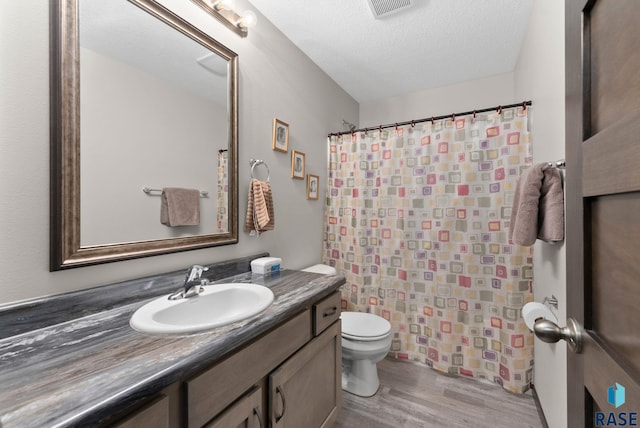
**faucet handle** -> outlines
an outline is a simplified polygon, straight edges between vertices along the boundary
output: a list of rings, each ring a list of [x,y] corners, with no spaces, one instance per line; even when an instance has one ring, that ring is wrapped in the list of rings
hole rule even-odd
[[[195,264],[190,267],[191,270],[206,271],[210,268],[201,265]]]
[[[187,276],[184,282],[189,282],[200,278],[203,272],[208,270],[210,268],[200,265],[193,265],[188,269]]]

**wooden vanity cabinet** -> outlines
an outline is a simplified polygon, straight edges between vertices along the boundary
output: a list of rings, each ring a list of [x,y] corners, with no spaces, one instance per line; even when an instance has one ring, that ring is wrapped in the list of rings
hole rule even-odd
[[[341,404],[341,345],[340,322],[334,322],[331,326],[285,362],[269,376],[269,412],[271,427],[332,427],[335,421]]]
[[[340,313],[340,293],[336,292],[307,309],[192,379],[185,382],[184,395],[187,428],[212,427],[293,427],[300,428],[331,427],[335,421],[341,405],[341,341],[339,317]],[[270,412],[264,412],[266,406]]]
[[[191,379],[171,385],[142,407],[113,426],[121,428],[158,428],[162,427],[215,428],[264,428],[269,427],[312,428],[333,426],[339,412],[342,400],[341,377],[341,352],[340,293],[336,292],[306,309]]]

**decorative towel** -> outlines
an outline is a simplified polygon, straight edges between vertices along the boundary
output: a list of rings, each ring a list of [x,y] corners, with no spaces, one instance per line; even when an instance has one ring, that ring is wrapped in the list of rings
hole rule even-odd
[[[255,230],[258,235],[262,232],[274,229],[275,225],[274,207],[271,188],[269,182],[260,181],[256,179],[252,179],[250,184],[247,213],[244,227],[245,231]]]
[[[509,235],[513,242],[522,246],[532,246],[537,238],[546,241],[560,241],[564,239],[564,197],[562,185],[562,179],[558,170],[544,162],[527,168],[519,178],[516,186],[511,216]]]
[[[196,189],[172,188],[163,188],[161,198],[161,223],[168,226],[184,226],[199,225],[200,217],[200,191]]]

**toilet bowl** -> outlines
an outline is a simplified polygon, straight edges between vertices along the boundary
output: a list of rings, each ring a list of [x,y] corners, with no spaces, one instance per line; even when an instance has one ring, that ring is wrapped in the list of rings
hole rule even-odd
[[[342,389],[358,396],[367,397],[374,395],[380,386],[376,364],[386,356],[390,349],[392,340],[391,327],[390,323],[383,318],[373,314],[357,312],[345,312],[341,313],[342,327]]]
[[[369,397],[375,394],[380,386],[376,364],[386,356],[390,349],[392,340],[391,327],[390,323],[383,318],[373,314],[358,312],[342,312],[341,316],[342,330],[342,389],[353,394],[364,397]],[[304,271],[332,275],[336,274],[335,267],[319,264],[301,270]]]

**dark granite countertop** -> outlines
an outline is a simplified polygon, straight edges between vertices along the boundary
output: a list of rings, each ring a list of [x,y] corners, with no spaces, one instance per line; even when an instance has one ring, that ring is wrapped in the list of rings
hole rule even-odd
[[[284,270],[274,274],[264,275],[245,273],[226,278],[217,282],[250,282],[270,287],[275,295],[274,303],[263,312],[246,320],[196,334],[159,336],[137,332],[128,325],[132,313],[157,295],[133,302],[0,339],[0,428],[29,427],[94,426],[110,420],[113,415],[126,411],[174,382],[189,378],[222,357],[276,326],[315,302],[329,295],[344,283],[344,278],[290,270]]]

